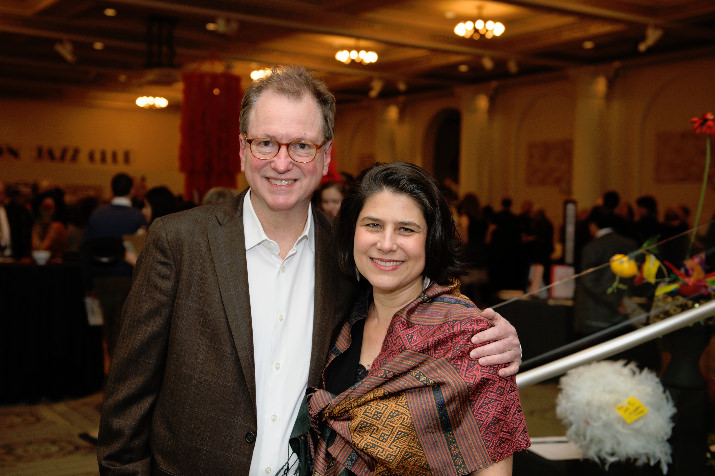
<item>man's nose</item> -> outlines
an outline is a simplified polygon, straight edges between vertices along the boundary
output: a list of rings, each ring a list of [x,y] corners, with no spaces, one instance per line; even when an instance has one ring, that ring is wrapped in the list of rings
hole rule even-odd
[[[288,153],[288,145],[281,145],[277,154],[273,159],[272,168],[278,172],[284,172],[291,169],[293,165],[293,162]]]

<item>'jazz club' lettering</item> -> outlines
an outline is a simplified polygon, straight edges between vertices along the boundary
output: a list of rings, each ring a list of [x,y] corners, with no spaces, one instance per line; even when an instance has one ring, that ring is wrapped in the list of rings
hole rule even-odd
[[[75,146],[51,147],[37,146],[35,160],[39,162],[58,163],[77,164],[81,162],[97,165],[130,165],[131,161],[131,154],[129,150],[120,151],[116,150],[98,149],[90,149],[84,156],[79,147]],[[17,160],[22,160],[21,150],[17,147],[5,146],[0,146],[0,158],[7,152],[7,155]]]

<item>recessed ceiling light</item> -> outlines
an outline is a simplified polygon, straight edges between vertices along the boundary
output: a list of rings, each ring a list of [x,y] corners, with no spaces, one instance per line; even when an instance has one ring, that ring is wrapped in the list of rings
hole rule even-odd
[[[209,31],[217,31],[218,29],[218,24],[214,22],[208,22],[210,23],[206,23],[205,28]]]
[[[469,66],[466,64],[460,64],[457,68],[459,72],[465,73],[465,72],[469,71]]]
[[[117,13],[116,9],[112,8],[105,8],[103,12],[105,16],[112,17],[113,17],[117,15]]]
[[[445,18],[450,20],[456,18],[456,12],[452,11],[448,11],[446,12],[445,13]]]
[[[593,49],[595,46],[595,42],[590,40],[587,40],[582,43],[582,48],[585,49]]]
[[[96,50],[103,50],[105,45],[103,44],[105,43],[98,41],[94,41],[92,47]]]

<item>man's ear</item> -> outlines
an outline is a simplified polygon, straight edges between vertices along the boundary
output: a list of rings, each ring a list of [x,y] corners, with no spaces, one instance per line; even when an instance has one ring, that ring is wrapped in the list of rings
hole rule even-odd
[[[331,160],[332,156],[332,147],[333,143],[331,139],[330,143],[324,146],[324,157],[323,176],[327,176],[329,169],[329,164]]]
[[[239,150],[240,168],[241,172],[245,172],[245,159],[246,161],[245,152],[246,146],[247,144],[243,135],[239,131]]]

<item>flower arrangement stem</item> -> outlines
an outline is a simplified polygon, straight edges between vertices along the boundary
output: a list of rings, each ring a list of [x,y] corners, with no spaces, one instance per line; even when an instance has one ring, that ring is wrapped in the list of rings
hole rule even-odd
[[[693,244],[695,240],[700,217],[701,215],[704,199],[706,192],[709,173],[710,161],[710,138],[709,134],[706,138],[706,157],[705,168],[698,205],[695,216],[693,229],[686,256],[690,256]]]

